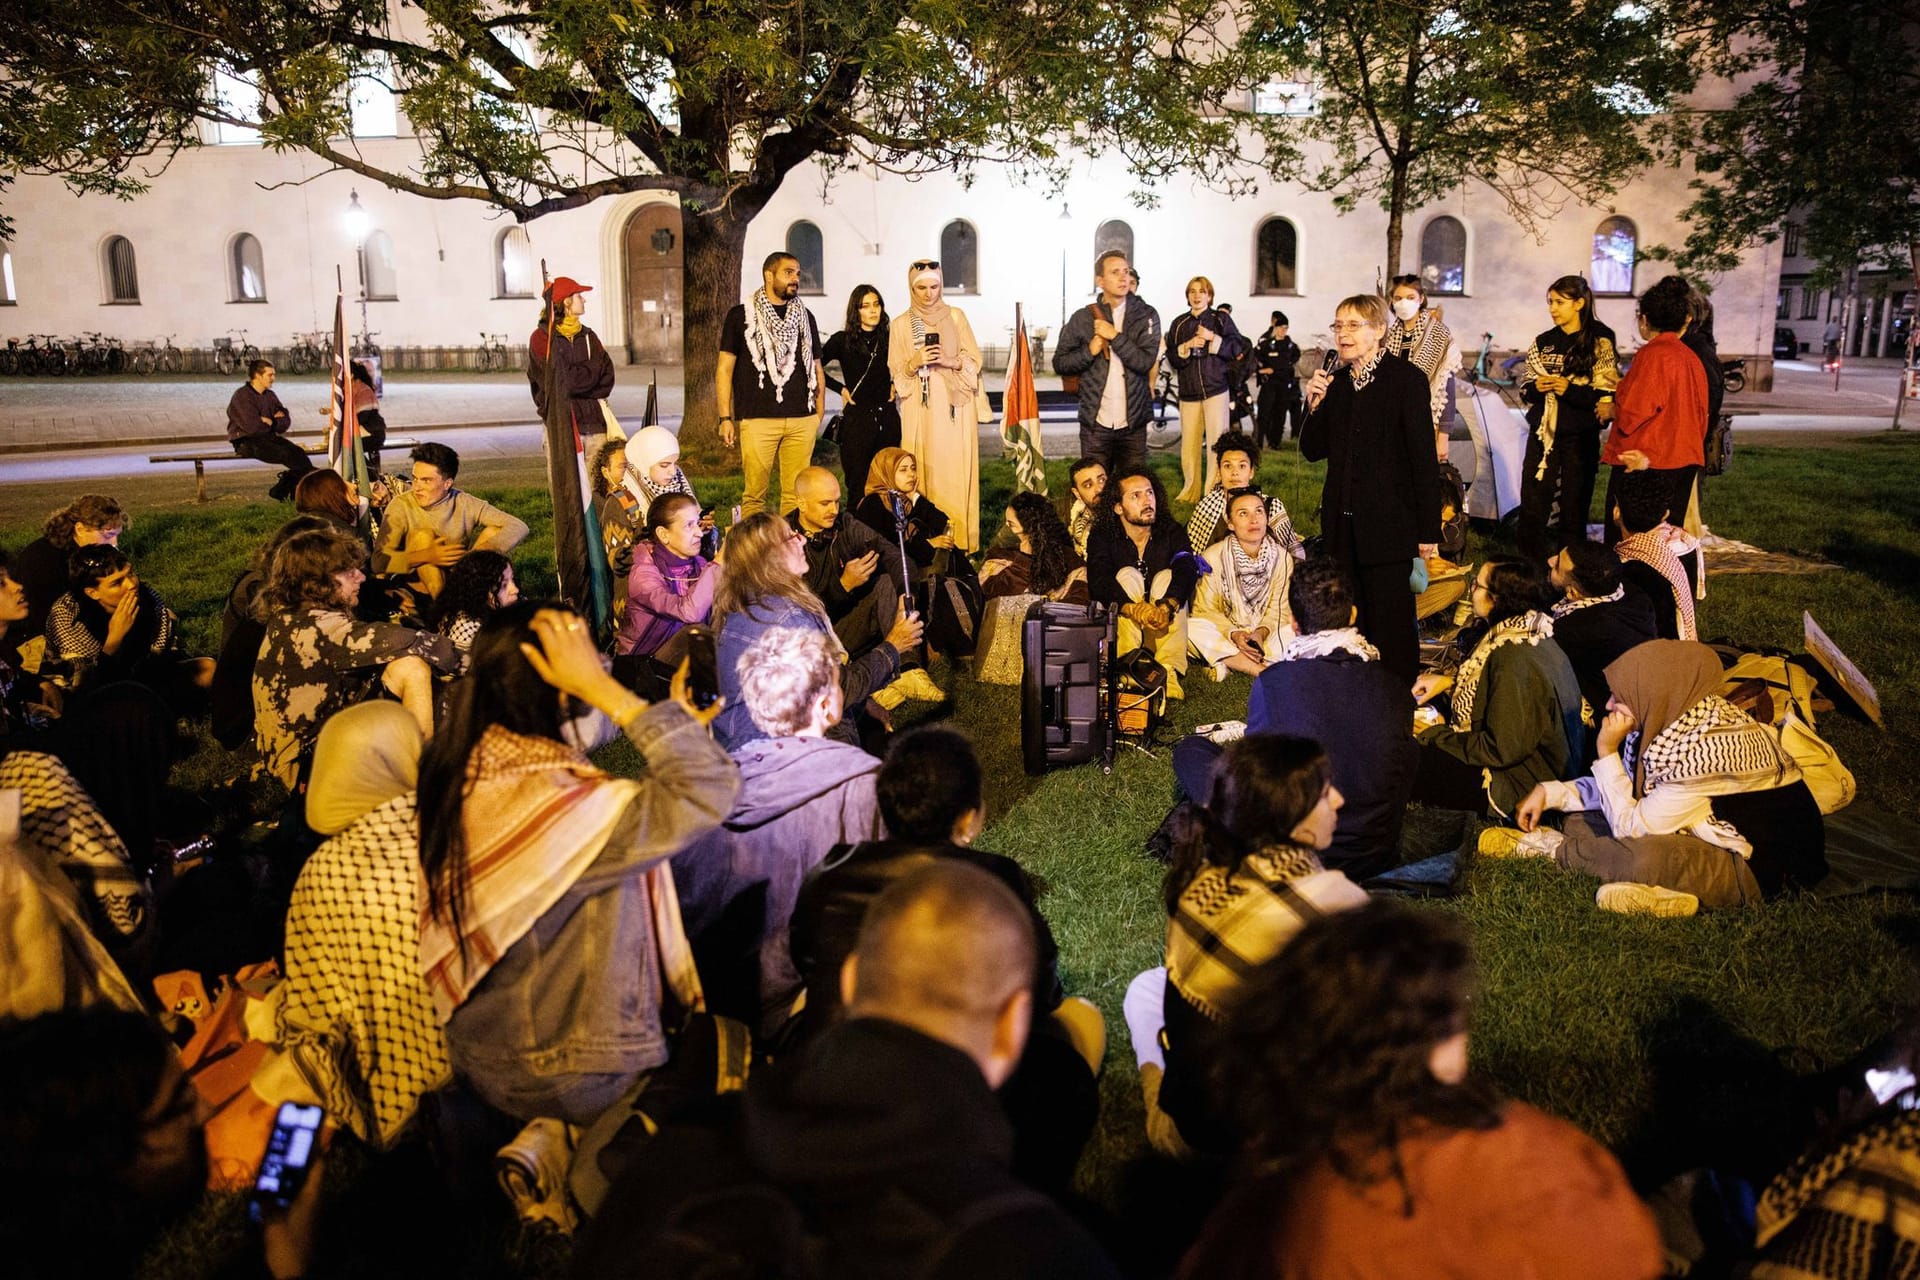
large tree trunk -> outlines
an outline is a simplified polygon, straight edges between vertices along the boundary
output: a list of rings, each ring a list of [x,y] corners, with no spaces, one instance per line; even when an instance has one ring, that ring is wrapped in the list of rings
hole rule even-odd
[[[1407,168],[1403,165],[1395,164],[1389,198],[1389,219],[1387,233],[1386,277],[1388,281],[1400,273],[1400,261],[1408,183]]]
[[[705,466],[731,465],[735,455],[720,442],[714,386],[717,346],[726,311],[743,300],[741,282],[744,242],[750,222],[765,204],[765,196],[746,196],[737,191],[724,210],[703,210],[683,204],[685,320],[683,331],[684,415],[679,437],[683,458]]]

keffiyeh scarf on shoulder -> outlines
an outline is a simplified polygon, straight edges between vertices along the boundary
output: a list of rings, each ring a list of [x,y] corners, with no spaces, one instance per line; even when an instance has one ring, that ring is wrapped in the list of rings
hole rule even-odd
[[[797,297],[787,303],[784,318],[776,311],[763,288],[755,291],[745,311],[745,339],[749,357],[759,375],[762,387],[771,382],[777,404],[783,402],[784,391],[797,366],[803,370],[808,412],[814,409],[814,366],[809,312]]]
[[[1383,345],[1388,352],[1406,359],[1418,367],[1430,382],[1434,379],[1452,340],[1450,330],[1429,311],[1422,310],[1412,324],[1396,320],[1386,336]]]
[[[484,733],[469,762],[464,816],[469,874],[461,934],[427,909],[431,897],[421,884],[419,961],[441,1022],[447,1022],[504,953],[527,933],[545,912],[560,901],[600,853],[641,784],[605,774],[576,749],[551,739],[517,734],[495,724]],[[666,859],[644,872],[652,903],[663,977],[688,1008],[703,1007]]]
[[[1552,621],[1547,614],[1533,610],[1508,619],[1495,625],[1462,663],[1456,674],[1452,691],[1452,728],[1461,733],[1471,732],[1473,710],[1486,664],[1495,650],[1506,645],[1520,643],[1536,646],[1553,635]]]
[[[1228,538],[1228,544],[1233,583],[1241,606],[1256,620],[1264,614],[1272,581],[1281,553],[1277,543],[1270,538],[1261,540],[1259,557],[1249,556],[1237,538]]]
[[[1286,643],[1282,660],[1289,661],[1317,659],[1338,652],[1350,653],[1364,661],[1379,661],[1379,652],[1354,626],[1299,635]]]
[[[1203,868],[1181,893],[1169,926],[1167,950],[1168,981],[1201,1013],[1216,1020],[1223,1018],[1251,969],[1266,961],[1313,918],[1366,902],[1366,893],[1341,876],[1326,876],[1318,856],[1310,849],[1281,844],[1249,854],[1234,868],[1212,865]],[[1314,892],[1303,891],[1303,885],[1313,877]]]
[[[1803,1156],[1766,1187],[1756,1206],[1756,1243],[1765,1253],[1751,1274],[1758,1280],[1844,1280],[1867,1275],[1907,1275],[1920,1260],[1920,1111],[1898,1110],[1828,1149]]]
[[[1716,694],[1702,698],[1649,742],[1636,741],[1644,735],[1636,734],[1622,760],[1631,775],[1641,778],[1643,796],[1664,784],[1683,783],[1702,786],[1716,794],[1766,789],[1789,784],[1799,771],[1782,753],[1775,732]]]
[[[409,792],[374,809],[319,847],[301,871],[287,916],[285,948],[286,978],[274,1007],[278,1043],[325,1105],[329,1116],[351,1128],[362,1140],[384,1149],[391,1146],[412,1119],[421,1098],[453,1077],[444,1035],[420,968],[418,830],[414,796]]]
[[[1551,606],[1550,613],[1556,621],[1582,609],[1602,604],[1617,602],[1624,598],[1624,585],[1616,587],[1609,595],[1597,597],[1584,597],[1577,599],[1562,599]]]
[[[1621,538],[1616,553],[1624,560],[1632,560],[1650,565],[1666,579],[1672,591],[1679,613],[1679,639],[1689,641],[1697,639],[1694,595],[1681,562],[1669,543],[1664,526]]]

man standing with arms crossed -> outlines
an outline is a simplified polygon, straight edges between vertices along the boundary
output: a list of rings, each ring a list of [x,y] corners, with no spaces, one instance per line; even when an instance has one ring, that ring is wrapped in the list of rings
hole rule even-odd
[[[1160,353],[1161,329],[1157,312],[1143,300],[1131,294],[1131,270],[1125,253],[1109,249],[1096,259],[1096,280],[1101,297],[1066,320],[1053,358],[1055,373],[1079,378],[1080,453],[1085,457],[1100,460],[1111,475],[1142,466],[1146,463],[1147,421],[1151,413],[1152,373]]]
[[[766,494],[776,461],[780,472],[779,514],[786,514],[797,507],[796,479],[810,463],[826,400],[819,328],[799,299],[800,263],[791,253],[775,252],[763,261],[763,287],[727,313],[723,321],[716,367],[716,397],[722,441],[729,447],[740,446],[744,481],[741,516],[767,508]]]

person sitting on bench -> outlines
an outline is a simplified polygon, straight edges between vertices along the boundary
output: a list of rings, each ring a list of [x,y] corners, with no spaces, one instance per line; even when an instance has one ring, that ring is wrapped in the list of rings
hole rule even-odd
[[[429,441],[413,448],[410,484],[387,507],[380,545],[374,553],[374,572],[409,581],[428,597],[437,596],[444,584],[444,571],[470,550],[486,549],[508,554],[528,536],[529,528],[522,520],[453,485],[461,462],[456,452],[445,445]]]
[[[263,461],[283,468],[267,496],[276,501],[288,500],[300,478],[315,468],[304,449],[285,437],[291,425],[290,413],[272,390],[276,368],[266,360],[255,360],[249,367],[249,380],[234,391],[228,406],[227,435],[236,456]]]

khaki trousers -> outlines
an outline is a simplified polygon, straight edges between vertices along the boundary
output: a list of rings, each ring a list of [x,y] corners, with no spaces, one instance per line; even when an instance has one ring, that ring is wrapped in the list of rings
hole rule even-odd
[[[779,472],[779,503],[775,514],[786,514],[797,506],[795,480],[799,472],[810,464],[820,421],[818,416],[812,413],[800,417],[778,418],[744,418],[738,422],[744,481],[741,511],[743,517],[767,508],[766,494],[777,462]]]

